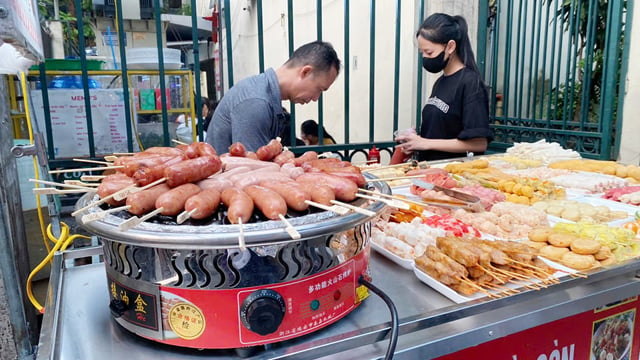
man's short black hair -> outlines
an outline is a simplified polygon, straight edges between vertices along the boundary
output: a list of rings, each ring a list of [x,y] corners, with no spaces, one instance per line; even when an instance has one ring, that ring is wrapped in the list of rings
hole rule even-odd
[[[285,65],[290,66],[299,66],[310,65],[322,72],[328,72],[331,68],[335,68],[337,73],[340,71],[341,63],[334,48],[330,43],[321,41],[315,41],[303,45],[296,49]]]

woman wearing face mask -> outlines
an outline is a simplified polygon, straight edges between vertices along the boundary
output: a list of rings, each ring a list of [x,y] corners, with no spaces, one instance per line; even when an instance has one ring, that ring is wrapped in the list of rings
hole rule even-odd
[[[463,17],[437,13],[427,17],[416,34],[417,43],[422,56],[422,63],[425,70],[434,73],[444,72],[435,82],[431,94],[422,111],[422,122],[419,134],[409,134],[397,136],[395,140],[400,144],[395,147],[407,155],[415,152],[418,160],[435,160],[467,156],[468,153],[483,154],[493,137],[489,124],[488,94],[477,67],[467,32],[467,23]]]

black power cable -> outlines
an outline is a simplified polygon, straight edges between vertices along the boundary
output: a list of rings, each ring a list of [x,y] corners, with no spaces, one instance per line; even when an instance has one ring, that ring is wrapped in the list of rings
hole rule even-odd
[[[384,292],[368,281],[361,275],[358,280],[360,284],[365,286],[382,299],[388,307],[391,313],[391,333],[387,350],[384,359],[387,360],[391,360],[394,354],[398,338],[399,326],[399,322],[397,310],[393,302]]]

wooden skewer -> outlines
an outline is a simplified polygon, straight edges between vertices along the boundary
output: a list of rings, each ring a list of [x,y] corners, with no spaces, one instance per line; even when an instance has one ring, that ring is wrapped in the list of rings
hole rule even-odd
[[[197,210],[198,209],[192,209],[192,210],[187,212],[186,210],[180,213],[177,217],[176,222],[179,224],[181,224],[191,217]]]
[[[391,181],[408,179],[417,178],[424,178],[425,175],[412,175],[408,176],[388,177],[387,178],[367,179],[365,180],[368,182],[387,181]]]
[[[343,207],[337,206],[329,206],[309,200],[305,200],[305,203],[323,210],[328,211],[334,212],[340,215],[346,215],[349,211],[349,209]]]
[[[105,161],[110,162],[115,162],[118,158],[117,156],[113,155],[106,155],[108,156],[104,156]]]
[[[172,143],[173,142],[180,145],[190,145],[186,143],[175,139],[172,139]]]
[[[78,189],[70,189],[62,190],[54,188],[46,187],[44,188],[34,188],[33,191],[34,194],[46,195],[47,194],[56,194],[60,195],[65,194],[79,193],[88,192],[94,192],[97,190],[92,188]]]
[[[105,166],[105,167],[83,168],[70,169],[52,170],[49,171],[49,174],[56,174],[73,172],[98,171],[117,169],[120,169],[125,167],[123,166]]]
[[[159,214],[163,211],[163,207],[160,207],[146,214],[141,217],[135,217],[135,216],[125,221],[119,225],[119,230],[124,231],[126,231],[136,226],[150,218]]]
[[[96,187],[100,185],[99,183],[88,183],[77,180],[64,180],[64,184],[68,185],[72,185],[90,187]]]
[[[106,175],[82,175],[80,178],[80,180],[85,181],[100,181],[106,177]]]
[[[106,210],[93,213],[84,215],[81,218],[81,223],[85,224],[94,221],[101,219],[107,216],[108,214],[120,211],[129,209],[131,205],[127,205],[123,206],[109,209]]]
[[[244,252],[246,250],[246,246],[244,236],[244,231],[242,219],[240,216],[238,219],[239,231],[239,235],[238,239],[239,245],[239,249]]]
[[[30,182],[33,182],[41,184],[55,186],[64,187],[70,189],[79,189],[83,190],[88,189],[90,189],[85,186],[82,186],[69,184],[53,182],[44,180],[34,179],[29,179]]]
[[[104,161],[100,161],[88,159],[77,158],[73,158],[73,161],[80,162],[90,163],[106,165],[107,166],[114,165],[110,162]]]
[[[398,164],[381,166],[377,167],[363,169],[362,172],[375,172],[379,170],[389,169],[401,167],[408,167],[415,166],[413,162],[405,162],[407,163],[402,163]]]
[[[130,156],[135,154],[136,153],[123,152],[117,153],[119,152],[115,152],[111,155],[114,156]]]
[[[363,215],[372,217],[376,215],[376,213],[372,211],[358,207],[342,202],[335,200],[331,200],[330,202],[335,205],[341,206],[346,208]]]
[[[89,204],[79,209],[78,209],[71,213],[71,216],[75,216],[79,213],[88,209],[92,207],[97,206],[101,204],[114,197],[119,192],[124,191],[128,191],[128,188],[136,185],[131,185],[117,192],[98,200],[98,201]]]
[[[376,201],[379,201],[396,208],[405,210],[409,210],[410,208],[409,204],[406,203],[395,199],[386,199],[378,197],[371,196],[358,193],[358,194],[355,195],[358,197]]]
[[[119,201],[126,199],[128,196],[134,193],[145,190],[161,183],[165,182],[168,179],[164,178],[162,178],[153,182],[142,187],[130,186],[116,193],[115,194],[113,198],[114,200]]]
[[[288,233],[291,237],[293,239],[300,239],[301,235],[282,214],[278,214],[279,217],[281,221],[285,224],[285,228]]]

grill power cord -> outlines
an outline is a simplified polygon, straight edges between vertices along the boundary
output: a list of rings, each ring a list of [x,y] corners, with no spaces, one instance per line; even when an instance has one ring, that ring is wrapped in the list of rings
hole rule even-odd
[[[382,299],[388,307],[390,311],[391,315],[391,332],[389,342],[386,353],[384,359],[387,360],[391,360],[394,354],[398,338],[399,326],[399,322],[397,310],[392,300],[380,289],[367,280],[361,275],[358,280],[360,284],[365,286]]]

